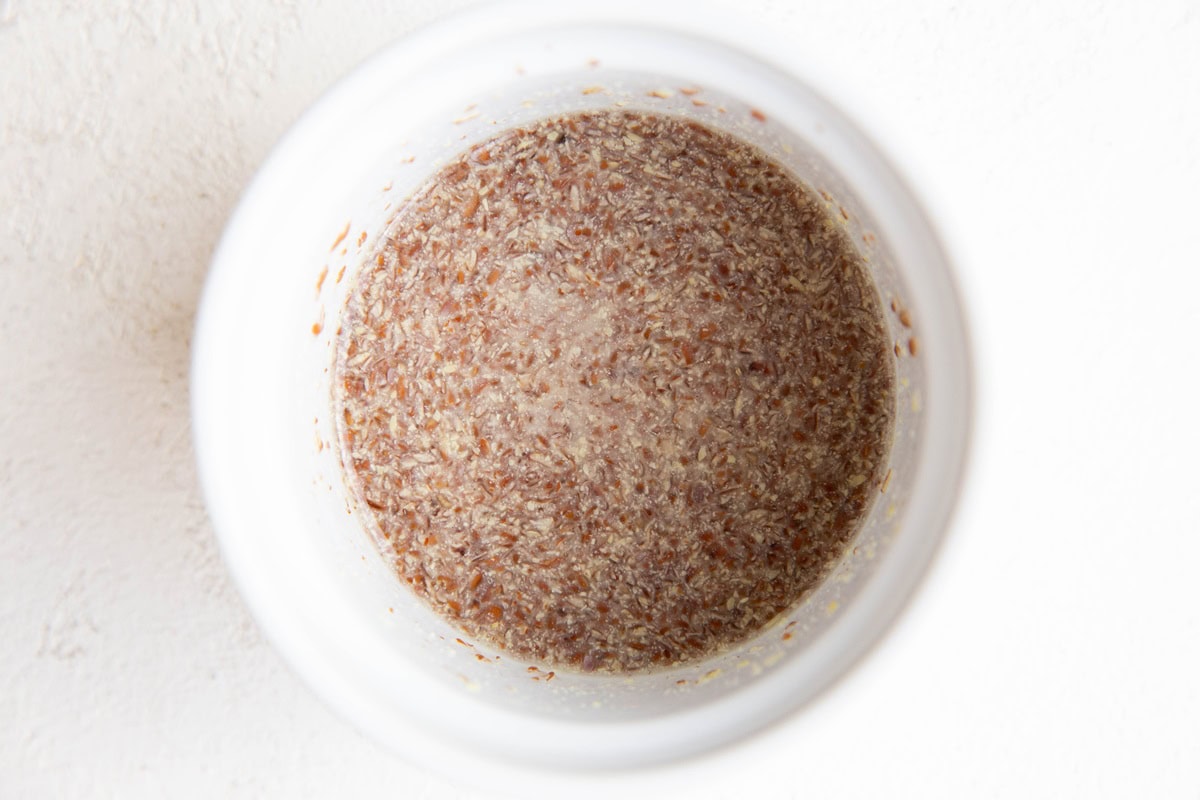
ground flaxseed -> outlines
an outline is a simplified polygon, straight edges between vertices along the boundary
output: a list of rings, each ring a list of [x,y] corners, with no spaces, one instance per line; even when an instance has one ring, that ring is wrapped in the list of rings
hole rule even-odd
[[[344,457],[354,490],[368,508],[400,577],[435,609],[464,630],[521,658],[586,670],[635,671],[701,658],[751,635],[821,582],[851,540],[883,475],[895,406],[894,373],[878,295],[859,256],[817,196],[751,146],[692,122],[659,115],[609,110],[565,116],[507,132],[473,148],[418,189],[397,214],[376,256],[355,279],[339,344],[336,398]]]

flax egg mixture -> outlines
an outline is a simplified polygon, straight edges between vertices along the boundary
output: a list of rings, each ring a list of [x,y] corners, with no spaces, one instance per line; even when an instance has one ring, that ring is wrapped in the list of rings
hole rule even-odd
[[[878,293],[860,256],[816,194],[755,147],[691,121],[650,113],[616,110],[573,113],[508,131],[472,148],[431,177],[406,200],[351,290],[338,343],[335,398],[346,475],[397,574],[431,607],[463,631],[520,659],[581,671],[633,672],[662,668],[709,656],[750,637],[817,586],[842,556],[860,526],[886,470],[895,410],[895,371]]]

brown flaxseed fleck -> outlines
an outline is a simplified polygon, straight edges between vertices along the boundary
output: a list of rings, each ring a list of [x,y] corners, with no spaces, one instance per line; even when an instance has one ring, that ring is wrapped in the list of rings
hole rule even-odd
[[[917,337],[914,336],[909,339],[908,344],[908,349],[909,353],[913,356],[917,356],[919,352],[919,343]]]
[[[480,203],[480,195],[476,192],[472,192],[463,206],[462,215],[463,220],[470,220],[474,215]]]
[[[692,661],[748,638],[818,585],[852,540],[886,466],[895,402],[894,375],[878,296],[860,257],[815,195],[757,149],[695,123],[644,113],[599,110],[561,117],[502,133],[486,143],[487,160],[466,155],[447,166],[402,205],[374,259],[355,277],[339,341],[335,404],[346,471],[401,579],[464,632],[525,659],[574,670],[637,671]]]
[[[765,114],[761,111],[757,109],[751,109],[750,112],[751,117],[757,121],[762,122],[766,122],[767,118]]]
[[[344,241],[348,234],[350,229],[351,224],[348,220],[335,239],[330,247],[330,252],[332,252]]]

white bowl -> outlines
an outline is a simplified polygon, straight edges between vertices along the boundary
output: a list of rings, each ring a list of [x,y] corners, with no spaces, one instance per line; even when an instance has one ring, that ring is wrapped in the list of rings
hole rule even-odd
[[[451,769],[468,753],[556,767],[629,767],[685,756],[737,739],[797,709],[851,666],[891,622],[916,585],[938,544],[957,494],[969,431],[970,375],[964,327],[945,255],[917,201],[868,138],[803,79],[753,48],[749,34],[674,6],[579,8],[563,6],[488,6],[412,35],[370,60],[326,94],[283,138],[247,191],[216,252],[198,317],[192,378],[195,439],[202,481],[225,558],[255,618],[289,663],[327,702],[374,736],[420,762]],[[507,126],[551,114],[614,104],[684,115],[753,141],[827,196],[870,263],[886,306],[893,299],[913,317],[910,331],[889,311],[892,334],[902,345],[919,336],[919,354],[898,359],[899,406],[890,485],[880,494],[855,545],[830,579],[778,623],[730,653],[684,668],[632,678],[560,673],[552,680],[464,636],[416,600],[377,551],[343,482],[331,413],[332,344],[350,280],[404,194],[457,152]]]

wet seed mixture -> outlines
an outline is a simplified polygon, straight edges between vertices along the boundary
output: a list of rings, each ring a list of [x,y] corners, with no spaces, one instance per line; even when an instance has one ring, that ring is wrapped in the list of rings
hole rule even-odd
[[[461,629],[522,659],[585,671],[638,672],[702,658],[749,637],[817,585],[848,547],[879,485],[891,440],[896,383],[878,295],[855,249],[815,195],[754,147],[695,123],[667,116],[613,110],[568,115],[499,134],[442,169],[410,197],[394,219],[374,261],[359,274],[342,321],[335,393],[343,454],[353,488],[377,524],[382,546],[412,590]]]

